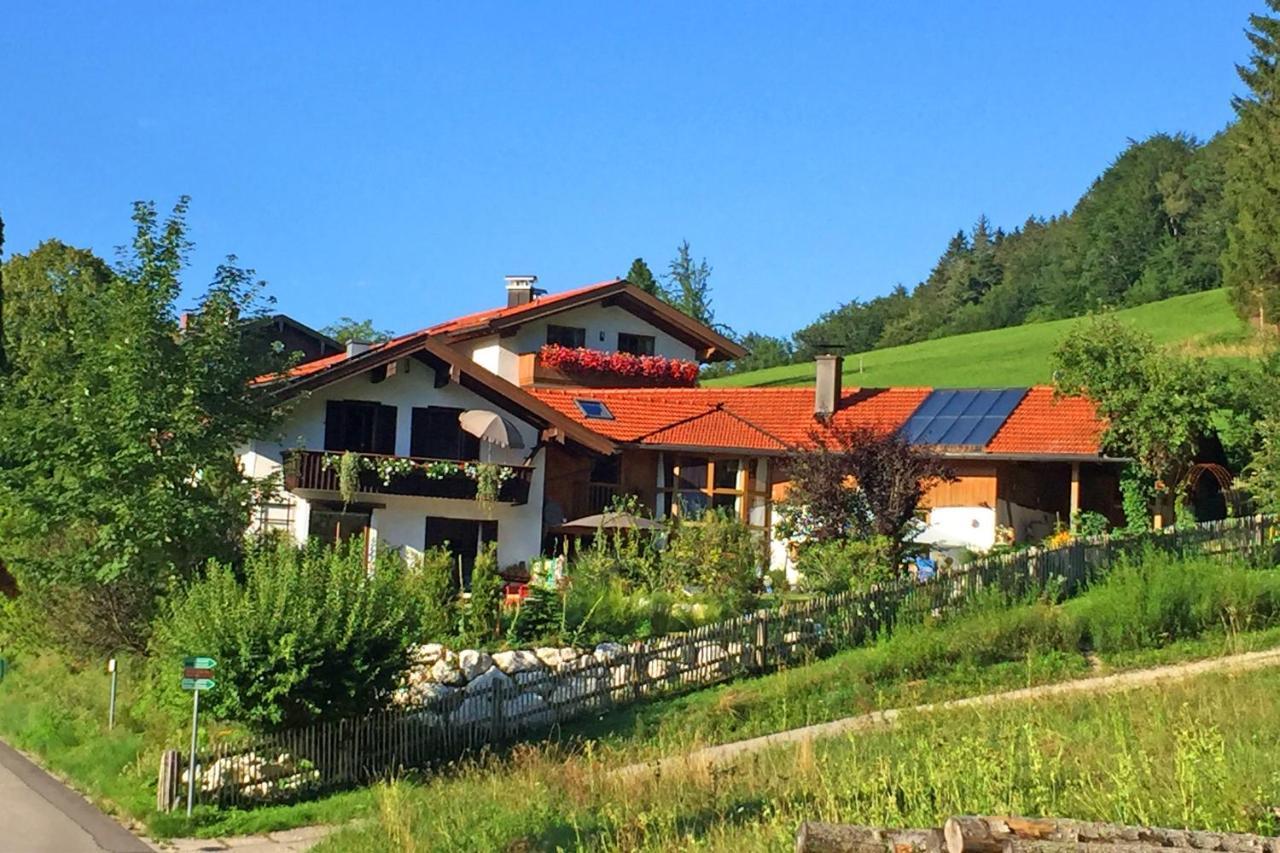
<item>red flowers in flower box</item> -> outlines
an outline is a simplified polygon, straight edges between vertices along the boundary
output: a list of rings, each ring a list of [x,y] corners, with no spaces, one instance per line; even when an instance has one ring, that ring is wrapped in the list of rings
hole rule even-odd
[[[622,352],[607,352],[580,347],[572,348],[550,344],[542,347],[537,358],[541,365],[568,373],[605,373],[623,377],[641,377],[657,385],[669,385],[691,386],[696,383],[699,367],[695,362],[679,359],[671,359],[661,356],[638,355]]]

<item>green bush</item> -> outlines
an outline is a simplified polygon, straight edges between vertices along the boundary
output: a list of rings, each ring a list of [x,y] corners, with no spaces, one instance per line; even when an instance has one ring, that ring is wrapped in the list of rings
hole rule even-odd
[[[1263,628],[1280,620],[1280,572],[1250,569],[1238,562],[1209,557],[1182,559],[1150,549],[1139,558],[1120,562],[1089,593],[1064,605],[1097,650],[1106,651],[1152,648],[1216,629],[1230,631]]]
[[[176,687],[175,668],[183,655],[206,655],[217,659],[217,687],[206,695],[207,707],[220,719],[242,722],[259,728],[295,725],[367,712],[382,705],[406,667],[408,646],[422,638],[423,579],[412,571],[396,551],[381,551],[371,567],[366,565],[363,541],[330,547],[312,543],[302,550],[288,543],[251,549],[240,572],[228,565],[210,564],[204,577],[171,594],[151,646],[154,680],[164,701],[183,707],[187,698]]]
[[[841,538],[806,543],[801,547],[796,567],[801,576],[798,586],[806,591],[824,594],[833,594],[890,580],[896,575],[891,564],[892,541],[885,537],[875,537],[870,539]]]
[[[421,627],[423,641],[442,642],[453,634],[455,627],[455,613],[457,598],[453,577],[453,557],[446,548],[435,548],[425,552],[411,562],[411,571],[416,577],[422,596]]]
[[[761,587],[761,568],[764,552],[762,543],[751,529],[737,518],[721,512],[708,512],[696,523],[677,524],[673,529],[663,559],[668,566],[667,576],[680,578],[707,591],[712,591],[734,608],[749,606],[753,596]]]
[[[465,641],[479,645],[494,642],[498,623],[498,612],[504,582],[498,572],[496,543],[489,543],[477,555],[470,581],[470,596],[464,609],[464,622],[460,635]]]

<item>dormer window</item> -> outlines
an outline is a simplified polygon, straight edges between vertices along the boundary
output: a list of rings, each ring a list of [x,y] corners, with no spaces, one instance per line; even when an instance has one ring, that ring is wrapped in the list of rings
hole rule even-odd
[[[618,334],[617,351],[643,356],[651,356],[655,354],[655,340],[654,336],[621,332]]]
[[[551,345],[557,345],[569,348],[578,348],[585,347],[585,340],[586,332],[585,328],[564,326],[548,324],[546,334],[546,344]]]
[[[575,403],[584,416],[589,419],[612,420],[615,418],[604,402],[599,400],[575,398]]]

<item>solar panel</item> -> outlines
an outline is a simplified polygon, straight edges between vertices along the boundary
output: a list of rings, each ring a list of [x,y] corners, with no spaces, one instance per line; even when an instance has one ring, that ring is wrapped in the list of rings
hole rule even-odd
[[[920,445],[985,446],[991,439],[1027,393],[1027,388],[1005,389],[935,389],[916,409],[903,427],[903,434],[910,443]]]
[[[613,416],[605,403],[599,400],[575,398],[574,401],[584,416],[589,419],[603,419],[612,420]]]

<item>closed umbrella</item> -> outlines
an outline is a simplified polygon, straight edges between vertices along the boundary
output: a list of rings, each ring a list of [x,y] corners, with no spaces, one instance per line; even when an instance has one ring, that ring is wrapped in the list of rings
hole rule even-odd
[[[459,424],[462,429],[472,435],[503,448],[523,449],[525,445],[519,431],[511,421],[494,412],[486,410],[466,410],[459,415]]]

